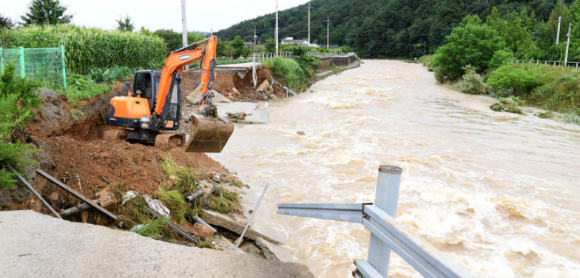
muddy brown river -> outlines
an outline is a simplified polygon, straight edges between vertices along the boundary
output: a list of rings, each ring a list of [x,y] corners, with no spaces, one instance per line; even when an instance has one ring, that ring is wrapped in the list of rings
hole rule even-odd
[[[308,92],[292,98],[270,103],[271,122],[266,125],[238,126],[223,153],[211,156],[253,183],[263,185],[268,181],[272,184],[265,198],[270,203],[315,202],[373,202],[379,164],[396,165],[403,169],[397,221],[429,242],[455,263],[482,277],[580,277],[580,130],[579,126],[530,116],[494,112],[488,108],[495,101],[489,97],[466,95],[437,84],[432,73],[420,65],[394,61],[367,60],[358,68],[330,77],[312,86]],[[370,233],[360,224],[277,215],[272,208],[273,228],[288,236],[287,249],[300,261],[307,265],[317,277],[349,277],[353,268],[352,259],[365,258]],[[394,254],[390,270],[390,277],[422,277],[405,262]]]

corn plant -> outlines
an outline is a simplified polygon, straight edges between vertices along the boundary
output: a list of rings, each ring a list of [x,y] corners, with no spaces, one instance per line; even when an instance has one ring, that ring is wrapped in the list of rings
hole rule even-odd
[[[123,66],[131,68],[146,68],[152,65],[159,65],[166,56],[166,44],[162,38],[152,35],[119,31],[117,30],[109,31],[96,28],[88,28],[71,25],[46,25],[27,27],[6,31],[12,33],[7,38],[7,48],[23,47],[30,48],[59,47],[62,43],[65,47],[66,70],[85,75],[90,68],[107,68],[115,66]]]

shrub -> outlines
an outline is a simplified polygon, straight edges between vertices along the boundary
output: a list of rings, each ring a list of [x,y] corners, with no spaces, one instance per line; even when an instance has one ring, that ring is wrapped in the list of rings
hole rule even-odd
[[[128,79],[132,77],[132,72],[133,72],[130,68],[123,66],[115,66],[117,67],[103,68],[93,68],[88,71],[87,77],[91,79],[96,82],[104,82],[110,84],[117,81],[123,81]]]
[[[34,115],[31,108],[40,106],[41,100],[33,92],[38,87],[38,83],[15,77],[14,72],[15,68],[13,64],[7,64],[5,71],[0,77],[0,118],[0,165],[11,164],[14,168],[21,169],[32,163],[37,163],[29,156],[37,151],[33,146],[34,145],[22,143],[25,138],[17,138],[26,124]],[[3,168],[0,171],[0,186],[10,188],[14,187],[16,175]]]
[[[538,72],[511,65],[506,65],[497,69],[490,74],[487,83],[490,86],[496,89],[513,89],[516,95],[523,95],[528,93],[537,86],[541,85],[540,76]]]
[[[308,84],[307,80],[308,76],[303,70],[299,63],[294,59],[285,59],[278,57],[271,60],[266,61],[264,64],[273,70],[275,76],[282,79],[286,82],[286,85],[296,90],[301,91],[305,90],[307,88]]]
[[[482,77],[476,73],[474,68],[470,65],[464,67],[465,73],[463,76],[463,80],[459,82],[455,85],[461,92],[471,94],[486,94],[486,85],[483,81]]]
[[[63,88],[58,88],[57,91],[60,94],[65,94],[69,99],[69,104],[76,106],[79,100],[86,99],[96,96],[100,95],[110,90],[109,86],[101,84],[97,84],[87,76],[76,74],[68,74],[67,77],[67,83],[68,85],[66,90]]]
[[[489,68],[497,68],[504,65],[514,59],[514,56],[512,52],[508,50],[499,50],[495,52],[488,65]]]
[[[453,29],[453,32],[447,36],[448,43],[438,48],[432,59],[432,66],[442,69],[442,74],[447,75],[453,80],[461,77],[464,73],[463,67],[468,64],[472,65],[477,72],[482,72],[486,70],[490,61],[496,51],[505,48],[505,42],[494,29],[486,25],[482,25],[476,16],[464,21],[462,25]]]

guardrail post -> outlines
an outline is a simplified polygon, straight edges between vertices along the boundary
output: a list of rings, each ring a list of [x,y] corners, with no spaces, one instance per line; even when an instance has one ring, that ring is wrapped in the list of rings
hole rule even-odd
[[[24,48],[22,47],[21,46],[19,50],[20,54],[20,68],[21,78],[24,78],[25,76],[25,63],[24,52]]]
[[[395,219],[397,208],[402,169],[395,166],[387,166],[383,165],[379,167],[379,174],[378,178],[374,204]],[[381,240],[373,234],[371,235],[367,260],[383,277],[387,278],[389,266],[391,249]]]

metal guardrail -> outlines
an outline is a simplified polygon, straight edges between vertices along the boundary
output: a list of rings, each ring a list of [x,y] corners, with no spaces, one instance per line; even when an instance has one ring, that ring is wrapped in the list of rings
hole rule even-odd
[[[559,61],[540,60],[536,60],[530,59],[531,60],[519,59],[518,59],[511,60],[511,63],[520,64],[526,63],[533,64],[541,64],[557,66],[564,66],[564,63],[566,67],[574,67],[577,71],[579,68],[580,62],[568,61],[569,62]]]
[[[276,58],[276,53],[272,52],[267,52],[263,53],[255,53],[256,59],[257,62],[260,63],[264,61],[270,60]],[[283,58],[294,58],[294,54],[293,56],[291,52],[279,52],[278,55],[278,57]]]
[[[419,237],[409,232],[395,221],[402,169],[394,166],[380,166],[375,197],[375,203],[337,204],[278,204],[278,214],[317,218],[362,223],[371,233],[368,255],[367,260],[355,259],[356,270],[352,273],[354,277],[379,278],[387,278],[391,251],[394,251],[425,277],[431,278],[443,278],[474,277],[472,274],[457,266],[442,256],[437,249]]]
[[[353,52],[346,53],[342,52],[308,52],[307,55],[317,57],[323,58],[332,57],[344,57],[356,54]]]

